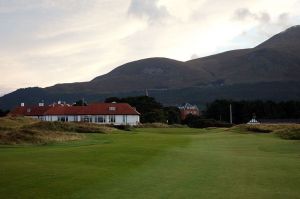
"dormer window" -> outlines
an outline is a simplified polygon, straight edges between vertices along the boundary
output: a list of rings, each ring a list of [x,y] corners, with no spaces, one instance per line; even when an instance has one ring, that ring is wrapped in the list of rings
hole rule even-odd
[[[116,107],[109,107],[109,111],[115,111],[116,109]]]
[[[31,111],[31,109],[29,107],[27,110],[27,113],[30,113]]]

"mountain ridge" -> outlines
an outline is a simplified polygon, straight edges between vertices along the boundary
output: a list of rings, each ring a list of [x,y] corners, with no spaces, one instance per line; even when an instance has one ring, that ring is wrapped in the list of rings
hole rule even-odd
[[[159,57],[148,58],[126,63],[114,69],[110,72],[96,77],[90,81],[64,84],[58,84],[49,87],[36,89],[30,88],[24,90],[32,93],[37,99],[47,101],[48,96],[57,96],[55,97],[50,97],[52,101],[58,98],[63,99],[80,98],[88,96],[95,96],[93,97],[86,97],[91,100],[98,100],[103,98],[100,96],[121,95],[131,95],[134,93],[143,93],[145,89],[154,90],[181,90],[193,88],[197,88],[209,93],[209,89],[217,91],[219,87],[229,89],[234,87],[234,85],[252,85],[269,84],[270,91],[276,92],[276,88],[271,89],[273,83],[275,85],[281,84],[288,85],[295,84],[293,82],[300,82],[300,54],[300,26],[294,26],[274,36],[257,46],[253,48],[234,50],[229,51],[183,62],[171,59]],[[0,98],[0,108],[10,108],[23,101],[29,101],[28,96],[24,94],[23,90],[17,90]],[[186,101],[194,101],[193,98],[199,98],[199,102],[206,98],[200,95],[194,97],[191,92],[190,96],[184,96],[175,103],[180,103]],[[299,92],[292,87],[286,86],[287,91],[290,91],[296,99],[300,98]],[[240,91],[224,97],[231,98],[242,98],[243,92]],[[11,101],[10,96],[18,96],[19,99]],[[214,96],[219,97],[218,93],[213,93]],[[257,96],[259,100],[265,96]],[[168,103],[166,100],[161,102]]]

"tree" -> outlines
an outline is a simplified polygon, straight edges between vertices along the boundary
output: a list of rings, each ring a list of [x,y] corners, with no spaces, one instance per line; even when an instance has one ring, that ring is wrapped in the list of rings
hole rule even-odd
[[[166,116],[168,123],[169,124],[180,124],[181,122],[180,114],[180,110],[176,107],[172,106],[168,107],[164,107],[165,116]]]
[[[164,123],[166,122],[166,118],[164,113],[163,110],[159,109],[155,109],[149,112],[143,113],[141,117],[141,122],[144,123],[153,123],[157,122]]]
[[[211,118],[217,120],[228,121],[229,113],[229,109],[228,111],[229,104],[232,104],[233,114],[233,122],[237,124],[241,123],[245,123],[249,121],[254,113],[257,117],[259,121],[259,119],[295,119],[300,117],[300,101],[284,101],[280,102],[255,100],[257,101],[235,101],[221,100],[217,100],[207,105],[205,115],[207,118]]]
[[[139,96],[135,97],[129,97],[123,98],[111,97],[106,99],[105,102],[112,102],[114,101],[120,103],[127,103],[136,108],[139,113],[141,113],[141,122],[144,123],[162,122],[166,122],[167,118],[165,114],[163,109],[163,105],[156,101],[155,98],[146,96]]]
[[[206,111],[205,114],[206,117],[209,118],[221,121],[229,121],[229,107],[231,102],[232,104],[232,101],[226,100],[215,100],[215,101],[207,105]]]
[[[8,110],[4,111],[5,110],[0,109],[0,117],[4,117],[10,112]]]
[[[117,97],[110,97],[105,99],[105,103],[109,103],[116,102],[118,103],[121,102],[121,99]]]

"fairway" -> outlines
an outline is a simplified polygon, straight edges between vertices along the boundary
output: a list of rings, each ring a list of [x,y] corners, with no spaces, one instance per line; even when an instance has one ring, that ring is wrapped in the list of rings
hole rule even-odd
[[[283,140],[272,134],[248,134],[236,133],[223,129],[160,128],[156,129],[146,128],[148,129],[136,129],[130,132],[123,132],[107,134],[86,134],[86,139],[57,144],[34,146],[0,146],[0,198],[44,199],[51,198],[141,198],[188,198],[202,198],[206,199],[227,198],[252,198],[259,199],[300,198],[300,141]]]

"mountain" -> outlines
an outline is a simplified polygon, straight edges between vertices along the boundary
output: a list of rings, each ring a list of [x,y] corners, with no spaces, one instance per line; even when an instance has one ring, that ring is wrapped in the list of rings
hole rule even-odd
[[[294,26],[276,35],[254,48],[235,50],[222,53],[210,56],[183,62],[165,58],[149,58],[128,63],[118,67],[107,74],[99,76],[88,82],[60,84],[45,88],[30,88],[20,89],[4,96],[0,98],[0,108],[4,109],[11,108],[22,102],[29,103],[36,103],[42,100],[49,103],[59,100],[64,100],[70,102],[83,98],[89,101],[98,101],[110,96],[125,96],[140,95],[144,94],[146,89],[153,96],[165,104],[178,104],[187,101],[201,105],[218,98],[245,99],[284,100],[300,100],[300,26]]]
[[[210,75],[204,70],[191,67],[182,62],[165,58],[149,58],[128,63],[118,67],[107,74],[95,78],[90,82],[67,84],[61,84],[51,87],[46,88],[46,90],[52,93],[73,93],[80,90],[86,93],[94,92],[98,93],[109,92],[116,92],[145,90],[146,88],[153,89],[161,89],[182,88],[192,86],[196,82],[200,82],[204,83],[210,81],[211,79]]]
[[[227,84],[253,83],[264,82],[276,82],[295,81],[299,81],[300,73],[300,26],[297,26],[290,28],[283,32],[278,34],[254,48],[250,49],[236,50],[194,60],[189,61],[186,63],[196,68],[200,68],[205,70],[214,76],[220,82]]]

